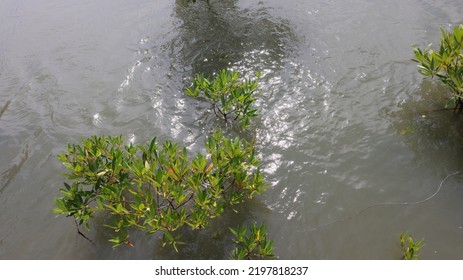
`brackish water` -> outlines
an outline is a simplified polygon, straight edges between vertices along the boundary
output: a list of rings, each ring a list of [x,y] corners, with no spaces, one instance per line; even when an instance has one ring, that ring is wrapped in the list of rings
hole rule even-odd
[[[448,178],[437,195],[422,203],[410,205],[382,205],[362,210],[375,204],[417,202],[432,196],[447,175],[463,169],[463,117],[443,108],[446,89],[434,81],[425,79],[417,73],[411,45],[439,44],[439,26],[448,29],[463,22],[463,1],[414,0],[288,1],[223,0],[197,1],[195,5],[173,0],[102,0],[96,1],[44,0],[40,1],[0,0],[0,259],[227,259],[231,243],[228,227],[257,222],[266,224],[280,259],[400,259],[399,235],[406,230],[416,239],[424,238],[426,246],[421,250],[421,259],[463,259],[463,173]],[[207,103],[189,98],[181,92],[196,73],[212,74],[223,68],[235,69],[245,75],[261,72],[259,101],[260,116],[242,137],[256,138],[264,172],[271,185],[266,193],[240,206],[213,222],[210,229],[198,233],[182,232],[188,244],[178,254],[169,248],[162,248],[159,236],[134,235],[135,248],[112,249],[105,229],[97,226],[86,234],[96,242],[95,246],[78,235],[72,219],[54,215],[51,211],[64,179],[60,174],[66,170],[55,157],[64,151],[66,144],[94,134],[122,134],[130,141],[141,145],[155,136],[162,140],[171,139],[188,147],[190,151],[201,149],[204,138],[211,129],[222,126],[214,117]],[[229,133],[240,134],[230,127]]]

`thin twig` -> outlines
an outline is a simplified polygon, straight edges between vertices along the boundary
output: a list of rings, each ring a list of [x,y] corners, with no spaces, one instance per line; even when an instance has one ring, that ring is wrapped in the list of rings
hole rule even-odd
[[[74,218],[74,220],[78,234],[82,236],[82,237],[88,241],[93,245],[96,246],[95,242],[93,241],[80,231],[79,226],[77,223],[77,222]]]
[[[173,209],[176,210],[181,207],[187,203],[194,197],[194,193],[192,193],[190,197],[185,201],[180,204],[175,208]]]
[[[216,104],[213,104],[213,109],[214,113],[216,116],[216,117],[220,118],[220,117],[217,112],[216,109]]]
[[[225,119],[226,121],[226,114],[222,112],[222,111],[219,106],[218,107],[215,103],[214,106],[215,104],[214,108],[215,106],[220,113]]]
[[[172,201],[168,199],[167,201],[168,201],[170,205],[173,210],[177,210],[176,209],[174,206]]]

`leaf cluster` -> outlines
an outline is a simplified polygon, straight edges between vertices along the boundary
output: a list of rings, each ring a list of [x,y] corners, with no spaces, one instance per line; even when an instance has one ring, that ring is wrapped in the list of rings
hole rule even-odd
[[[463,104],[463,25],[455,26],[453,32],[447,32],[441,28],[442,36],[439,51],[432,50],[429,45],[424,51],[415,46],[414,51],[415,59],[412,60],[419,63],[418,72],[425,76],[431,77],[435,76],[452,91],[452,95],[449,102],[461,107]]]
[[[238,120],[243,128],[249,127],[251,118],[257,116],[257,110],[251,106],[255,100],[255,95],[257,94],[258,82],[254,80],[248,79],[240,80],[240,76],[238,72],[231,71],[223,69],[213,80],[201,74],[196,75],[192,86],[185,89],[185,93],[193,98],[204,97],[212,104],[215,115],[227,122],[230,120]],[[257,78],[260,74],[256,72]]]
[[[64,175],[73,183],[65,183],[61,191],[62,197],[56,199],[55,213],[74,217],[77,223],[89,227],[89,221],[98,212],[108,213],[112,221],[106,225],[114,231],[111,240],[115,247],[125,244],[133,246],[129,238],[131,230],[140,230],[150,234],[162,231],[165,244],[171,244],[177,251],[177,245],[182,243],[173,233],[184,225],[194,229],[206,228],[210,219],[219,216],[227,206],[233,205],[264,191],[267,185],[259,168],[260,161],[255,155],[254,146],[244,140],[227,138],[219,130],[206,140],[206,154],[198,152],[193,158],[189,158],[186,149],[170,141],[159,144],[155,138],[149,143],[143,146],[126,145],[123,137],[95,136],[82,140],[82,144],[69,144],[65,153],[57,156],[68,170]]]
[[[401,234],[400,239],[400,243],[402,251],[402,255],[403,253],[402,259],[407,260],[415,260],[419,258],[418,251],[424,246],[423,241],[425,239],[421,239],[415,242],[411,236],[407,233],[405,232]]]
[[[257,227],[254,223],[249,229],[249,234],[247,234],[248,228],[243,226],[237,230],[230,228],[230,230],[234,236],[235,248],[231,252],[230,259],[241,260],[256,260],[271,259],[275,258],[274,252],[273,241],[267,239],[267,228],[263,225]]]

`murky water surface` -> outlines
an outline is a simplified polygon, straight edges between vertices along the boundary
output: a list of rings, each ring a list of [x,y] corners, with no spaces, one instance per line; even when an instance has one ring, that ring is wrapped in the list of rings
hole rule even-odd
[[[463,168],[463,120],[450,110],[443,110],[445,88],[420,76],[411,60],[413,43],[422,46],[431,42],[438,46],[441,27],[447,28],[462,23],[463,1],[418,0],[286,1],[222,0],[198,1],[194,4],[171,0],[28,1],[22,0],[0,0],[0,259],[168,259],[227,258],[231,243],[227,227],[256,222],[266,224],[280,259],[396,259],[400,257],[399,235],[406,230],[416,238],[426,238],[421,259],[463,259],[463,173],[447,178],[434,198],[418,204],[400,205],[421,201],[434,194],[445,177]],[[271,186],[267,192],[214,222],[211,228],[198,234],[184,231],[184,239],[190,243],[179,254],[162,246],[158,236],[135,235],[136,247],[112,250],[104,228],[95,228],[87,235],[97,242],[95,247],[79,236],[71,219],[56,217],[51,211],[64,179],[59,174],[66,171],[56,158],[69,143],[94,134],[121,134],[137,143],[143,143],[156,136],[160,139],[173,139],[193,150],[201,148],[205,135],[218,125],[206,103],[186,97],[181,91],[196,73],[212,74],[223,68],[235,69],[246,75],[261,71],[261,94],[257,103],[261,114],[251,131],[242,137],[256,137],[265,175]]]

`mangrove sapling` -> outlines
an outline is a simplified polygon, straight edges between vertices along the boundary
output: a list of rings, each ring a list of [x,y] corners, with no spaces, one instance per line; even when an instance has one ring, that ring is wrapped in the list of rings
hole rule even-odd
[[[424,51],[415,46],[414,51],[415,58],[414,61],[419,63],[418,68],[418,72],[423,75],[429,77],[436,77],[445,85],[450,89],[451,95],[447,105],[452,104],[461,111],[463,108],[463,25],[454,26],[453,34],[452,32],[447,32],[441,28],[441,32],[442,36],[440,46],[438,51],[432,50],[429,45]]]
[[[267,228],[263,225],[257,227],[254,223],[250,228],[242,227],[238,229],[234,229],[230,228],[229,229],[235,237],[234,241],[235,247],[230,254],[230,259],[237,260],[252,260],[275,259],[273,241],[267,239]],[[249,229],[249,234],[247,233]]]
[[[260,161],[255,155],[254,146],[243,140],[227,138],[219,131],[214,133],[206,140],[206,154],[199,153],[190,160],[185,149],[170,141],[159,144],[155,138],[145,146],[124,145],[124,137],[95,136],[82,140],[82,144],[69,144],[65,153],[57,156],[69,171],[64,174],[72,183],[64,183],[64,188],[60,190],[62,197],[56,199],[55,213],[73,217],[78,224],[89,229],[89,221],[99,212],[107,213],[113,220],[106,226],[114,231],[110,241],[117,247],[124,244],[134,246],[129,233],[134,230],[144,231],[148,234],[163,233],[164,244],[170,244],[178,251],[177,245],[183,244],[173,233],[184,225],[194,229],[206,228],[209,219],[220,216],[225,207],[240,203],[246,198],[250,198],[264,191],[267,185],[259,168]]]
[[[417,241],[414,241],[412,237],[406,232],[405,232],[401,234],[400,239],[400,243],[402,251],[402,259],[405,260],[415,260],[419,258],[418,251],[424,246],[423,242],[424,238]]]
[[[202,97],[206,98],[212,105],[215,115],[227,122],[231,120],[233,121],[237,120],[244,129],[250,125],[251,118],[257,116],[257,110],[251,106],[255,100],[255,96],[258,92],[258,85],[257,81],[249,79],[240,80],[240,76],[238,72],[231,71],[223,69],[213,80],[207,78],[200,74],[196,75],[192,86],[185,89],[185,93],[190,96],[195,98]],[[259,77],[259,73],[256,72],[256,76]]]

